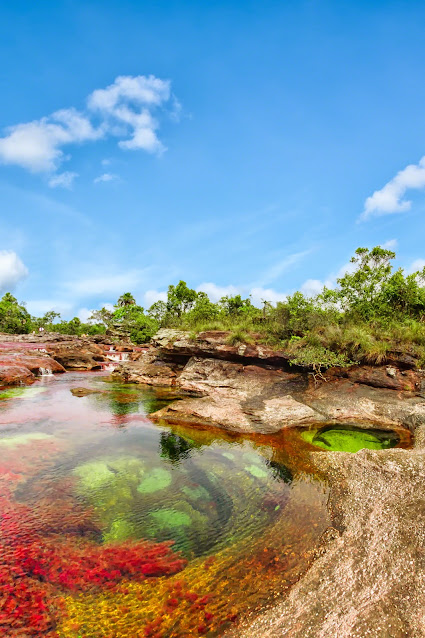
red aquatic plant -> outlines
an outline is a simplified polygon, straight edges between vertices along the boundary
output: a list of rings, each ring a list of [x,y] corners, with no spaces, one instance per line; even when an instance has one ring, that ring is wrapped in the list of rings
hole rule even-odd
[[[5,490],[0,499],[0,637],[5,638],[19,637],[56,638],[55,628],[61,611],[61,594],[67,592],[81,592],[90,590],[115,588],[122,579],[140,581],[147,577],[171,575],[181,570],[187,562],[171,550],[170,543],[156,543],[145,541],[124,543],[119,545],[101,546],[81,536],[71,535],[65,539],[60,534],[60,529],[49,535],[45,536],[46,530],[52,530],[52,517],[49,511],[47,522],[43,520],[43,507],[34,508],[13,501],[10,491]],[[73,519],[69,501],[65,501],[63,511],[56,518],[56,526],[61,519],[64,528],[68,530]]]

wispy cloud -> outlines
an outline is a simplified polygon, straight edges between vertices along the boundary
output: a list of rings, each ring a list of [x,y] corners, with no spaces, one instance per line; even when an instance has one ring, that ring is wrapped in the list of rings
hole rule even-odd
[[[168,102],[174,110],[174,96],[171,96],[170,81],[151,76],[120,76],[110,85],[104,89],[97,89],[90,94],[87,100],[87,109],[83,112],[72,107],[57,111],[50,115],[31,122],[17,124],[8,128],[4,137],[0,138],[0,161],[6,164],[18,165],[34,173],[45,173],[53,175],[61,164],[70,157],[63,152],[64,146],[98,140],[107,136],[114,136],[119,138],[118,146],[125,150],[142,150],[152,153],[162,153],[165,149],[157,134],[159,127],[158,115]],[[70,186],[75,175],[69,171],[50,178],[49,185],[54,186]]]
[[[63,300],[51,299],[37,299],[33,300],[29,300],[27,303],[27,308],[30,313],[35,316],[40,316],[50,311],[54,311],[62,314],[68,313],[73,309],[73,304],[69,302]]]
[[[78,175],[78,173],[66,171],[62,173],[54,175],[49,179],[48,184],[51,188],[61,187],[71,189],[74,180]]]
[[[413,262],[407,270],[409,274],[419,271],[423,270],[425,266],[425,259],[423,259],[419,258],[414,261]]]
[[[0,250],[0,293],[13,290],[19,282],[27,277],[29,273],[27,268],[16,253],[10,250]]]
[[[107,182],[114,181],[119,179],[118,175],[110,173],[104,173],[93,180],[95,184],[98,183],[102,183]]]
[[[381,245],[382,248],[389,250],[394,250],[398,245],[398,240],[396,239],[392,239],[388,240],[382,244]]]
[[[365,220],[372,217],[409,211],[413,202],[404,198],[407,190],[421,190],[425,188],[425,156],[420,159],[419,164],[412,164],[400,171],[381,189],[374,192],[371,196],[366,199],[363,214],[362,212],[361,219]]]
[[[257,281],[252,284],[252,287],[257,288],[261,288],[273,282],[280,277],[292,267],[299,262],[312,251],[307,250],[291,254],[277,261],[262,273]]]

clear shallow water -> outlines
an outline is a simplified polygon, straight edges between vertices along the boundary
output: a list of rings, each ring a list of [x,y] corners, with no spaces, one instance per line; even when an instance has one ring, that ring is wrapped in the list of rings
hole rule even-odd
[[[8,638],[29,636],[71,638],[156,638],[224,635],[226,628],[240,617],[267,605],[295,581],[311,560],[311,550],[328,524],[327,486],[313,476],[308,453],[318,437],[320,445],[338,442],[346,433],[312,432],[306,441],[296,429],[279,436],[236,437],[213,431],[151,424],[147,415],[167,403],[167,393],[112,383],[99,373],[72,373],[44,378],[31,387],[0,391],[0,592],[0,635]],[[70,391],[81,386],[98,392],[81,397],[75,396]]]

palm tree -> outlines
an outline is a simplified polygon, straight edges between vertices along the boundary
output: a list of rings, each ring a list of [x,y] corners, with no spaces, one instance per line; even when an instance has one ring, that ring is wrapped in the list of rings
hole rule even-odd
[[[119,307],[123,307],[136,304],[136,300],[130,292],[127,292],[122,295],[118,298],[117,304]]]

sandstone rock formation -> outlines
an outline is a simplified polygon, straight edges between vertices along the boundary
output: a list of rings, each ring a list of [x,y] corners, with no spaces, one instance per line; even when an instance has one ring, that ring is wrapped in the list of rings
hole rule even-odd
[[[327,421],[338,422],[350,422],[387,428],[399,427],[412,429],[425,422],[425,405],[423,401],[425,378],[423,373],[415,369],[416,361],[397,352],[392,355],[392,365],[374,366],[354,366],[350,369],[332,369],[321,379],[315,379],[306,372],[290,366],[288,355],[259,345],[230,346],[227,342],[228,333],[214,331],[202,333],[194,340],[186,332],[172,330],[161,330],[154,339],[154,345],[148,351],[140,353],[136,361],[124,362],[114,374],[123,381],[160,386],[171,386],[186,396],[150,416],[155,420],[165,419],[173,423],[213,425],[239,432],[276,432],[285,427],[316,424]],[[400,361],[400,367],[395,366],[396,360]]]

